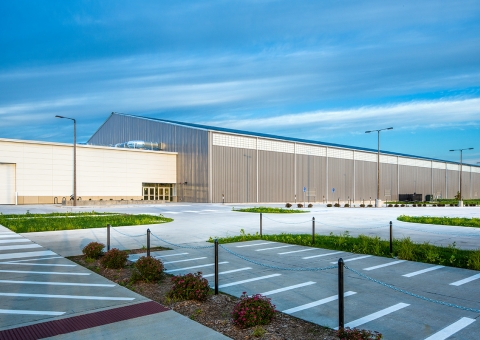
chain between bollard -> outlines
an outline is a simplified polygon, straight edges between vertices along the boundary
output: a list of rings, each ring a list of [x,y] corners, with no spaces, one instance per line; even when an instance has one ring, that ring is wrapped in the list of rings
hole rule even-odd
[[[110,231],[111,225],[109,224],[107,224],[107,251],[111,250],[110,249]]]

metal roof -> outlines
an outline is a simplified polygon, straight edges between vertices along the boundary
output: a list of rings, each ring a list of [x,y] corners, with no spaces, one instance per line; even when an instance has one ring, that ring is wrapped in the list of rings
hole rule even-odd
[[[362,151],[372,152],[377,153],[377,149],[373,149],[357,147],[340,144],[330,143],[311,140],[289,137],[246,131],[205,125],[190,123],[169,120],[157,118],[145,117],[121,113],[111,112],[114,114],[149,120],[182,126],[210,131],[222,132],[255,137],[259,137],[279,140],[317,145]],[[444,162],[455,164],[460,164],[459,162],[455,162],[432,158],[425,157],[406,154],[387,151],[380,150],[381,154],[387,155],[400,156],[425,160]],[[476,165],[464,163],[463,164],[470,166],[479,167]]]

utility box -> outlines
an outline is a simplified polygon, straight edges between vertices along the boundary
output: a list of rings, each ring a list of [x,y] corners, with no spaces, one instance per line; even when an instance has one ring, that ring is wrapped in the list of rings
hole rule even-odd
[[[433,195],[426,195],[426,196],[425,200],[429,202],[433,201]]]

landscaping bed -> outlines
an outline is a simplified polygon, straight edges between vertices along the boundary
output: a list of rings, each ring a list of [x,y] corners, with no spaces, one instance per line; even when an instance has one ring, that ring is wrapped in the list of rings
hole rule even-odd
[[[260,213],[287,213],[285,214],[294,213],[304,213],[309,211],[307,210],[302,210],[294,209],[286,208],[288,209],[283,208],[265,207],[254,207],[252,208],[245,208],[237,209],[233,208],[232,211],[239,212]]]
[[[88,259],[83,255],[71,257],[69,259],[99,274],[112,281],[165,306],[191,319],[233,339],[297,339],[301,340],[305,339],[339,339],[334,330],[327,328],[278,312],[271,324],[243,329],[234,325],[231,314],[239,299],[235,297],[223,294],[216,295],[210,294],[205,301],[188,300],[184,301],[175,301],[167,295],[173,285],[170,275],[163,273],[159,281],[148,283],[140,281],[132,283],[130,279],[134,270],[133,264],[127,261],[127,265],[121,269],[111,269],[103,268],[99,260]],[[129,253],[144,253],[146,249],[130,250]],[[152,248],[152,251],[163,249],[161,248]]]
[[[460,226],[480,228],[480,218],[475,218],[453,217],[443,217],[421,216],[410,216],[402,215],[397,218],[397,220],[405,222],[413,223],[430,224],[441,225],[456,226]]]

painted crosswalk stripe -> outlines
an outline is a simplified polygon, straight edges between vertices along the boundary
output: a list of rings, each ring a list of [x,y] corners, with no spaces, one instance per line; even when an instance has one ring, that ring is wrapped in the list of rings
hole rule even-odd
[[[162,255],[157,255],[154,257],[159,258],[167,257],[178,256],[183,255],[187,255],[190,253],[178,253],[174,254]]]
[[[0,244],[19,243],[24,243],[31,242],[30,240],[23,238],[17,238],[19,239],[13,238],[15,239],[3,240],[0,239]]]
[[[271,295],[286,291],[290,290],[307,286],[311,285],[316,283],[317,282],[309,281],[304,283],[303,283],[286,287],[273,290],[266,292],[260,294],[263,295]]]
[[[63,259],[63,257],[59,256],[54,256],[52,257],[38,258],[31,259],[33,258],[21,260],[14,260],[8,262],[15,263],[24,262],[39,261],[43,260],[58,259]]]
[[[249,279],[233,282],[221,285],[219,285],[219,288],[223,288],[232,286],[239,285],[245,283],[261,280],[279,276],[282,274],[270,274],[272,275],[263,276]]]
[[[42,311],[26,310],[14,310],[0,309],[0,314],[5,314],[24,315],[42,315],[55,316],[59,316],[65,314],[65,312]]]
[[[196,266],[181,268],[170,270],[169,270],[164,271],[168,273],[180,271],[193,269],[207,267],[213,266],[216,264],[212,263],[210,264],[200,265]],[[217,264],[226,264],[230,262],[228,262],[220,262]]]
[[[0,262],[0,264],[12,265],[16,265],[33,266],[38,266],[57,267],[74,267],[77,265],[71,264],[46,264],[30,263],[26,263],[20,262],[22,263],[16,262]]]
[[[442,340],[446,339],[472,323],[475,322],[475,319],[468,318],[466,317],[462,317],[461,319],[427,338],[424,340]]]
[[[304,257],[301,259],[308,259],[327,256],[338,254],[341,253],[343,253],[343,251],[336,251],[338,252],[334,252],[325,254],[321,254],[312,256]]]
[[[354,328],[387,315],[404,308],[409,306],[409,304],[403,303],[399,303],[397,304],[392,306],[371,314],[353,321],[348,323],[343,326],[347,327]]]
[[[0,273],[11,273],[30,274],[39,274],[58,275],[63,275],[82,276],[87,276],[91,274],[89,273],[80,273],[60,272],[44,272],[30,271],[10,270],[0,270]]]
[[[37,244],[31,243],[33,244],[23,245],[18,245],[4,246],[0,246],[0,251],[9,250],[25,249],[34,248],[40,248],[41,246]]]
[[[368,271],[369,271],[377,269],[382,268],[393,265],[398,264],[406,261],[404,260],[397,260],[399,261],[395,261],[387,263],[380,265],[370,267],[362,269]]]
[[[0,293],[0,296],[13,297],[25,297],[46,298],[50,298],[69,299],[92,300],[116,301],[131,301],[136,298],[117,297],[99,296],[93,296],[71,295],[62,295],[42,294],[38,294],[16,293]]]
[[[253,269],[250,267],[245,267],[243,268],[232,270],[221,272],[217,273],[220,275],[226,274],[233,273],[241,271]],[[215,275],[216,274],[206,274],[208,275],[203,275],[204,278],[209,277],[211,277]]]
[[[260,249],[254,250],[257,251],[263,251],[275,249],[290,247],[297,246],[295,245],[287,245],[283,246],[273,247]]]
[[[18,258],[22,258],[37,257],[53,255],[57,255],[57,254],[51,251],[47,250],[47,251],[24,252],[20,253],[16,253],[0,254],[0,260],[14,259]]]
[[[477,274],[472,276],[452,283],[450,283],[450,285],[459,286],[464,284],[475,280],[480,279],[480,274]]]
[[[21,284],[42,285],[48,285],[69,286],[90,287],[114,287],[117,285],[113,284],[101,284],[85,283],[81,283],[59,282],[51,282],[29,281],[7,280],[0,280],[0,283],[17,284]]]
[[[352,258],[342,260],[345,262],[349,262],[358,260],[370,257],[373,255],[366,255],[364,256],[363,256]],[[333,261],[335,262],[331,262],[331,264],[336,264],[339,262],[337,261]]]
[[[181,262],[185,262],[197,260],[205,259],[208,257],[201,257],[197,258],[187,259],[172,261],[166,262],[163,263],[166,264],[177,263]]]
[[[295,253],[302,252],[310,251],[315,250],[320,250],[317,248],[308,248],[310,249],[305,249],[293,251],[278,253],[280,255]]]
[[[334,301],[338,299],[338,295],[334,295],[329,297],[316,301],[299,306],[282,311],[283,313],[290,314],[307,309],[308,309],[321,305]],[[352,291],[348,291],[344,293],[344,297],[350,296],[355,294],[357,293]]]
[[[432,266],[432,267],[421,270],[420,270],[406,274],[405,274],[401,276],[407,277],[411,277],[425,273],[439,269],[444,268],[444,266],[439,265],[437,266]]]
[[[236,246],[238,248],[249,247],[262,245],[275,243],[273,242],[265,242],[263,243],[250,244],[246,245]]]

